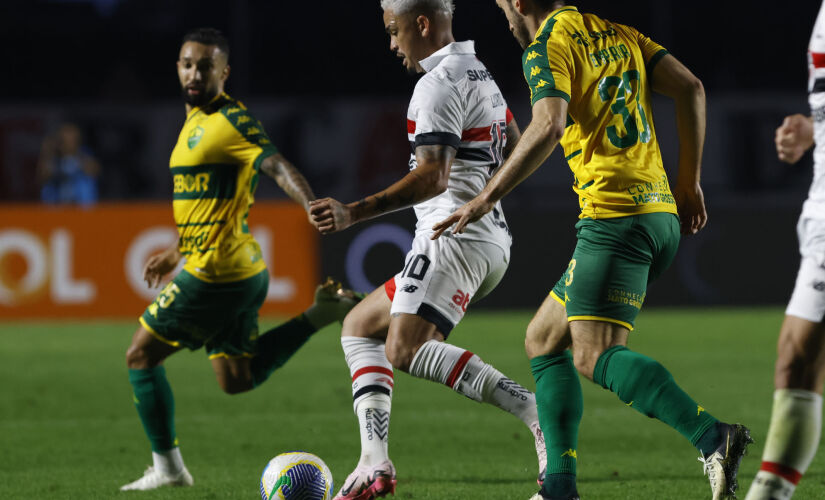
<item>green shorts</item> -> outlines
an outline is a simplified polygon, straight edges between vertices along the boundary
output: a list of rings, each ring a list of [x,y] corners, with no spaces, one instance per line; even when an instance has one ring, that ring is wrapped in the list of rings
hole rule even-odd
[[[255,355],[258,333],[258,312],[266,297],[269,281],[268,271],[264,270],[248,279],[226,283],[211,283],[205,282],[182,270],[159,294],[153,303],[148,306],[138,321],[159,340],[176,347],[184,347],[195,350],[205,346],[209,359],[221,356],[234,357],[251,357]]]
[[[668,213],[652,213],[617,218],[599,219],[582,219],[577,224],[577,244],[567,269],[552,290],[551,296],[566,307],[568,321],[581,320],[596,320],[617,323],[631,330],[645,298],[647,285],[668,268],[676,254],[680,238],[679,220],[675,215]]]

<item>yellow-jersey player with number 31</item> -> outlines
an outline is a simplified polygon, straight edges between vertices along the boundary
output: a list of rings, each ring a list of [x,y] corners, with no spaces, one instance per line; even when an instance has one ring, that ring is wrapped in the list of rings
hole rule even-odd
[[[536,499],[578,500],[576,480],[577,437],[583,406],[577,372],[616,394],[625,404],[674,428],[699,450],[716,500],[735,494],[738,466],[750,438],[747,427],[720,422],[684,392],[660,363],[625,347],[645,297],[648,283],[661,274],[674,259],[681,234],[694,234],[704,227],[707,217],[699,180],[705,129],[705,98],[702,83],[672,55],[639,31],[553,0],[495,0],[508,19],[510,30],[525,50],[522,57],[524,76],[530,88],[533,118],[513,152],[483,192],[435,227],[435,237],[455,223],[454,234],[476,220],[543,163],[557,144],[561,144],[572,172],[581,210],[575,251],[565,270],[527,329],[526,348],[536,383],[536,399],[548,456],[547,473]],[[674,98],[680,146],[679,169],[673,192],[664,169],[652,117],[651,90]]]

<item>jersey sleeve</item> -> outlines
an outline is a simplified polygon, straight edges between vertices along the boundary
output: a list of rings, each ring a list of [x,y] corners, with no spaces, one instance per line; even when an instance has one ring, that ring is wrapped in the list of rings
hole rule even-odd
[[[629,27],[642,53],[647,71],[649,75],[657,63],[665,56],[669,53],[666,49],[648,37],[644,35],[634,28]]]
[[[523,71],[531,93],[531,106],[544,97],[560,97],[569,102],[570,98],[573,67],[573,61],[571,49],[564,34],[558,31],[550,33],[546,40],[541,39],[528,46],[523,55]]]
[[[416,86],[411,102],[411,114],[414,121],[414,147],[425,145],[448,145],[458,149],[461,140],[464,118],[463,108],[458,90],[455,86],[444,77],[436,75],[426,77],[421,79]]]
[[[261,123],[250,114],[243,106],[225,106],[220,111],[240,134],[241,138],[238,142],[227,149],[228,153],[240,162],[247,160],[251,157],[257,163],[268,157],[278,153],[277,148],[272,144]]]

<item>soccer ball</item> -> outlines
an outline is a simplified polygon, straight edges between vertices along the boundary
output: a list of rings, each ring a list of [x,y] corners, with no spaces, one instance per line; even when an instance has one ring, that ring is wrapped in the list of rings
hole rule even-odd
[[[333,484],[332,474],[324,462],[316,455],[300,451],[295,451],[281,454],[271,459],[264,469],[260,479],[260,492],[263,500],[328,500],[332,498]]]

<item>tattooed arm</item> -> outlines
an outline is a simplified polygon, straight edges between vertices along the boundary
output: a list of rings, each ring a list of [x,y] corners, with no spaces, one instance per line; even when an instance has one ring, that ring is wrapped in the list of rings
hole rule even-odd
[[[447,188],[450,168],[457,151],[452,146],[442,145],[424,145],[416,147],[416,157],[417,167],[401,179],[382,191],[359,201],[345,205],[331,198],[317,200],[310,203],[310,213],[314,223],[323,234],[340,231],[358,222],[415,205],[443,193]]]
[[[314,200],[315,196],[307,181],[299,171],[281,154],[277,153],[264,159],[261,165],[261,170],[275,181],[288,196],[308,210],[310,201]]]

